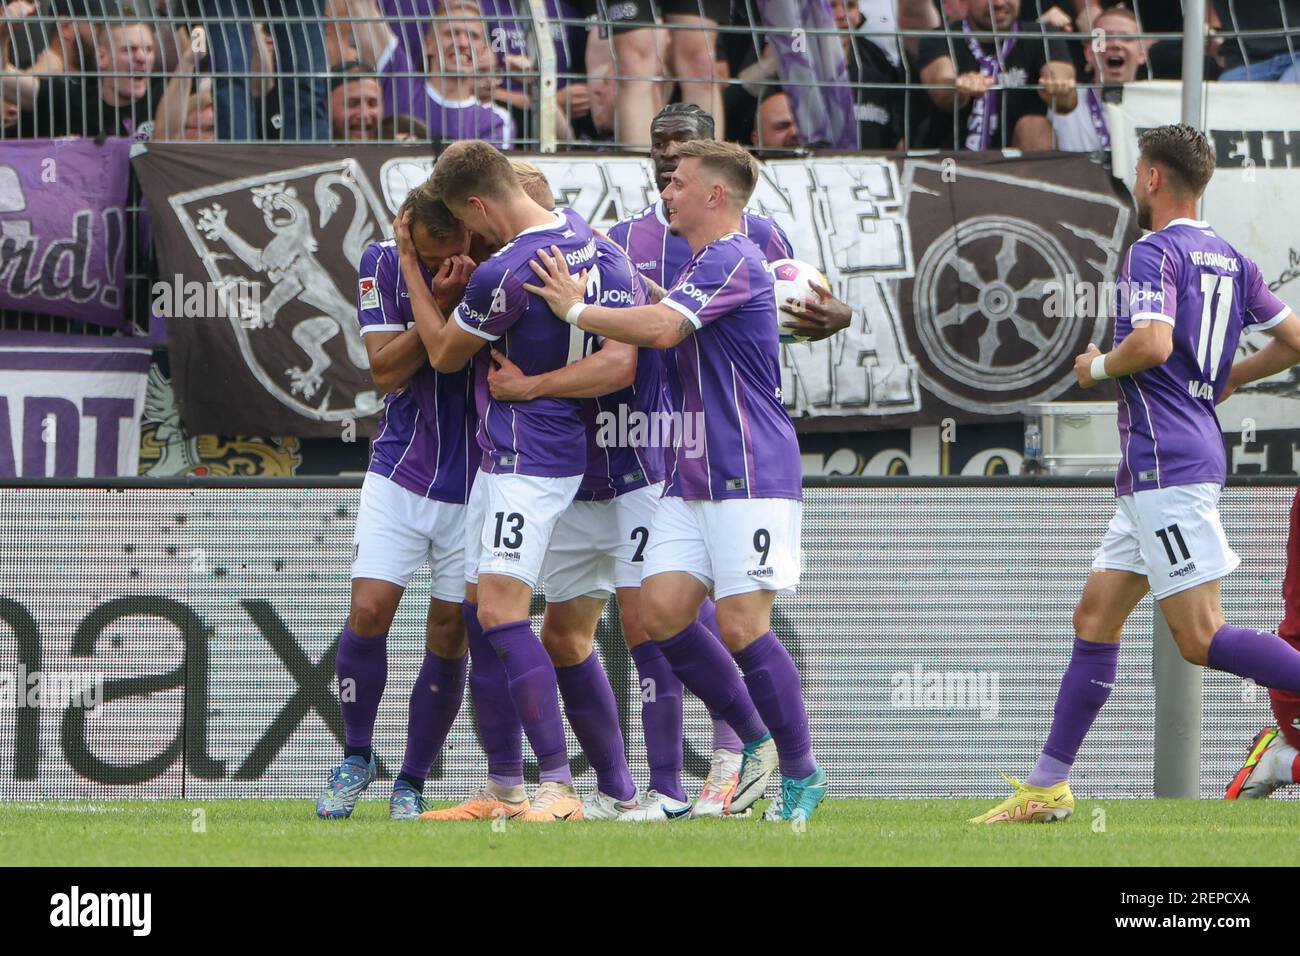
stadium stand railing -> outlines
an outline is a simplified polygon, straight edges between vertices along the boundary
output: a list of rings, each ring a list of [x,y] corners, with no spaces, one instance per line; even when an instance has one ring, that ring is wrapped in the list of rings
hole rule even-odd
[[[440,142],[479,134],[525,152],[579,150],[645,152],[649,119],[663,103],[700,90],[722,104],[724,133],[771,157],[802,155],[819,148],[930,149],[962,143],[961,111],[938,112],[930,96],[953,91],[952,82],[927,82],[917,52],[941,53],[960,65],[973,35],[1007,48],[1018,45],[1030,64],[1049,59],[1058,41],[1075,68],[1078,95],[1106,95],[1111,85],[1087,74],[1087,49],[1099,53],[1102,39],[1140,44],[1142,53],[1115,53],[1114,61],[1139,79],[1179,77],[1180,14],[1168,4],[1130,0],[1139,26],[1126,29],[1124,16],[1091,26],[1104,13],[1094,0],[1023,0],[1016,26],[980,28],[959,15],[981,0],[826,0],[822,4],[777,0],[732,0],[727,23],[700,19],[720,8],[709,0],[696,0],[700,17],[675,14],[657,21],[619,19],[651,5],[596,2],[591,17],[567,0],[46,0],[13,0],[0,15],[0,143],[40,135],[128,133],[157,142]],[[1262,0],[1257,5],[1207,0],[1207,81],[1225,71],[1259,70],[1270,79],[1300,53],[1300,0]],[[148,335],[148,255],[131,242],[127,267],[132,333]],[[67,319],[0,311],[0,330],[117,334]],[[1005,128],[1009,101],[1046,92],[1039,76],[1003,70],[996,104]],[[817,50],[838,38],[845,71],[837,74]],[[790,129],[794,115],[830,117],[819,131]],[[767,102],[783,91],[800,100],[821,99],[806,110]],[[1069,31],[1039,33],[1034,14]],[[131,82],[145,90],[146,107],[133,106]],[[132,34],[118,29],[133,22],[143,27]]]

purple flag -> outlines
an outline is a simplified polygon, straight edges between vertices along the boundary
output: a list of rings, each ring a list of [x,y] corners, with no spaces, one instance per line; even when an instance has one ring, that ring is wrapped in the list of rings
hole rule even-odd
[[[853,96],[848,84],[847,68],[840,36],[835,33],[835,20],[828,0],[757,0],[762,22],[777,53],[781,79],[804,143],[842,149],[857,149],[857,132],[853,109]]]
[[[0,159],[0,307],[70,318],[120,328],[127,322],[124,310],[125,207],[129,181],[128,157],[131,140],[116,136],[98,144],[89,138],[8,142]]]

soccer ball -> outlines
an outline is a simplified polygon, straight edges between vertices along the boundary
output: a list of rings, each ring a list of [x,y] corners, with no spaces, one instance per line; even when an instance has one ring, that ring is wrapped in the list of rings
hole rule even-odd
[[[794,335],[784,328],[784,323],[799,316],[786,308],[785,302],[790,299],[807,303],[820,302],[820,297],[811,287],[813,282],[824,288],[830,288],[827,279],[816,267],[797,259],[780,259],[768,263],[768,269],[774,278],[775,295],[778,308],[777,320],[781,343],[808,342],[807,337]]]

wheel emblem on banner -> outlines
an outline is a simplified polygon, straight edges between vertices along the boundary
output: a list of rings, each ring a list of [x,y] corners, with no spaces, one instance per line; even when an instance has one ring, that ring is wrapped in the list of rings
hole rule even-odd
[[[983,412],[1018,409],[1028,402],[1056,395],[1069,385],[1063,377],[1071,371],[1085,317],[1067,308],[1062,315],[1048,315],[1044,303],[1055,290],[1055,301],[1062,301],[1062,290],[1071,289],[1078,272],[1061,242],[1038,224],[1014,217],[984,216],[967,219],[936,237],[918,264],[913,285],[913,313],[923,355],[922,374],[931,390],[956,406]]]

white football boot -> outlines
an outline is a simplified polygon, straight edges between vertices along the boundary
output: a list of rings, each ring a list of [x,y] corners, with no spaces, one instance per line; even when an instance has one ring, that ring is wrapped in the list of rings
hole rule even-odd
[[[644,794],[636,807],[618,817],[621,821],[636,822],[665,822],[686,817],[691,811],[691,804],[659,793],[657,790],[651,789]]]

